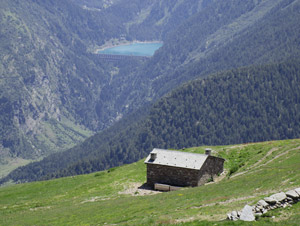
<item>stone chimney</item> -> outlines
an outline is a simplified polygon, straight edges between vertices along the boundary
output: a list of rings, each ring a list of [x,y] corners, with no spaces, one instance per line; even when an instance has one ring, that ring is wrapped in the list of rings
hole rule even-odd
[[[154,161],[156,159],[157,155],[157,153],[150,153],[150,161]]]
[[[206,148],[205,150],[205,154],[210,156],[211,155],[211,151],[213,151],[209,148]]]

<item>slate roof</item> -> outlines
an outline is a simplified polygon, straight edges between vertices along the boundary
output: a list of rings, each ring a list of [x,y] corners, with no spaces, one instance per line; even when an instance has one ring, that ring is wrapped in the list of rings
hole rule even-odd
[[[144,163],[149,164],[153,164],[169,166],[177,167],[200,170],[200,169],[206,160],[208,156],[208,155],[203,154],[199,154],[184,152],[167,150],[161,149],[157,149],[155,148],[149,155],[146,159]],[[156,153],[157,155],[155,160],[153,161],[149,158],[151,158],[151,153]]]

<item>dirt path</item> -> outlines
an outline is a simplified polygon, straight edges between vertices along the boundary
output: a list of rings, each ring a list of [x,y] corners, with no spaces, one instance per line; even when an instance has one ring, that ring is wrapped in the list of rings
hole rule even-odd
[[[276,151],[280,148],[274,147],[276,148],[273,148],[267,152],[267,154],[261,159],[252,166],[248,169],[251,169],[255,168],[263,161],[275,151]]]
[[[253,173],[257,171],[259,167],[265,166],[269,164],[275,160],[291,152],[291,151],[300,150],[300,147],[295,148],[291,149],[290,149],[276,156],[263,164],[261,164],[263,161],[275,151],[276,151],[280,148],[272,148],[271,151],[270,149],[266,155],[252,166],[241,172],[235,174],[230,177],[233,178],[234,178],[238,176],[243,175],[247,173]],[[249,171],[252,170],[254,171]]]
[[[125,194],[134,196],[138,196],[153,195],[161,193],[160,191],[156,191],[149,188],[140,183],[137,183],[133,182],[131,183],[130,183],[125,186],[125,190],[123,191],[117,192],[120,194]]]
[[[264,166],[270,163],[276,159],[282,156],[287,154],[292,151],[299,150],[300,150],[300,145],[299,147],[288,150],[274,157],[274,158],[263,164],[260,166]]]

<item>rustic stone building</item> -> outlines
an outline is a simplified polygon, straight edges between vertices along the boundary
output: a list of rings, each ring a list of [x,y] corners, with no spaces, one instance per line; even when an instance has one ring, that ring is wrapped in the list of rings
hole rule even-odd
[[[154,149],[146,159],[145,162],[147,165],[147,184],[153,188],[155,184],[168,184],[168,185],[184,187],[189,186],[193,187],[202,185],[206,183],[210,179],[214,176],[223,172],[224,159],[210,155],[209,149],[205,154],[198,154],[183,152],[159,149]]]

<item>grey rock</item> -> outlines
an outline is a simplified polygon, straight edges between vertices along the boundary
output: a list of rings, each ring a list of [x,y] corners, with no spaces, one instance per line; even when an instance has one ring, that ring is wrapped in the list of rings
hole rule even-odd
[[[299,198],[300,195],[294,190],[289,190],[291,191],[288,191],[285,193],[287,197],[289,197],[293,199],[295,199]]]
[[[241,211],[237,211],[238,217],[240,217],[241,213]]]
[[[230,213],[228,215],[227,213],[227,218],[228,220],[232,220],[232,217]]]
[[[264,200],[265,201],[270,204],[272,205],[276,204],[277,201],[273,198],[271,197],[268,197],[264,198]]]
[[[256,205],[252,207],[248,205],[245,206],[242,211],[233,211],[229,214],[227,214],[227,218],[235,221],[241,219],[239,220],[248,221],[255,221],[255,216],[260,216],[266,213],[270,210],[273,210],[279,208],[284,208],[289,207],[296,203],[300,200],[300,188],[295,188],[297,189],[286,191],[288,192],[280,192],[265,198],[262,200],[258,201]],[[271,217],[274,218],[276,217]]]
[[[231,214],[231,218],[233,221],[237,221],[239,219],[238,214],[238,212],[236,211],[232,211]]]
[[[300,197],[300,188],[296,188],[295,190],[299,195]]]
[[[271,206],[270,209],[272,210],[278,208],[275,206]]]
[[[260,202],[259,200],[257,204],[265,208],[266,207],[270,206],[269,205],[265,200],[260,200]]]
[[[281,193],[276,193],[276,194],[269,196],[274,199],[278,202],[283,202],[287,197],[285,193],[283,192],[279,192]]]
[[[233,217],[232,220],[234,221],[238,221],[239,219],[240,218]]]
[[[264,214],[268,212],[265,208],[262,213]]]
[[[231,214],[231,216],[236,217],[238,217],[238,215],[237,211],[232,211]]]
[[[252,209],[254,208],[248,205],[246,205],[241,212],[240,220],[247,221],[255,221],[255,217],[253,212]]]

